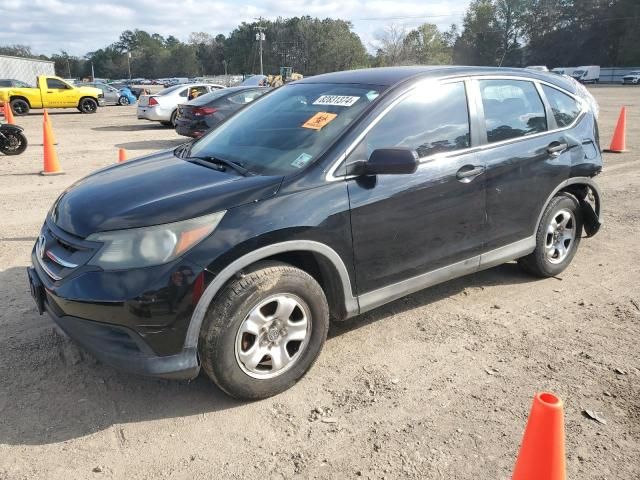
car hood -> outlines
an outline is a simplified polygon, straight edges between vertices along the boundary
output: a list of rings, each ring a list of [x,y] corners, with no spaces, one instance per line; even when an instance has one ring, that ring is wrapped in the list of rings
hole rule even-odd
[[[100,89],[93,87],[88,87],[84,86],[82,87],[76,87],[79,91],[80,93],[97,97],[103,93]]]
[[[244,177],[232,172],[223,172],[177,158],[172,151],[165,151],[153,155],[101,170],[81,180],[70,187],[57,199],[49,215],[56,225],[69,233],[84,238],[92,233],[162,224],[201,216],[270,197],[276,194],[283,177],[255,176]]]

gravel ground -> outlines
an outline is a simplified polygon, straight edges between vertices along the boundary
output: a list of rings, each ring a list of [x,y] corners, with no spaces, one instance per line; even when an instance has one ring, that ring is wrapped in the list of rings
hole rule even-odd
[[[605,227],[595,238],[583,241],[571,267],[558,278],[536,280],[520,272],[515,264],[508,264],[414,294],[348,322],[333,326],[323,353],[313,369],[296,387],[274,398],[249,404],[230,400],[203,376],[188,384],[128,376],[100,364],[56,332],[50,319],[38,316],[28,292],[25,273],[30,250],[47,211],[58,194],[82,176],[117,160],[117,147],[126,148],[131,157],[178,145],[182,141],[171,129],[135,119],[135,107],[107,107],[88,117],[71,110],[51,112],[59,158],[66,175],[42,178],[41,116],[38,112],[20,119],[32,144],[20,158],[0,157],[0,434],[0,479],[203,478],[363,478],[506,479],[510,476],[534,391],[551,390],[565,400],[568,475],[575,479],[640,479],[640,259],[636,235],[640,235],[640,88],[598,87],[592,89],[601,105],[601,134],[604,145],[609,143],[620,106],[628,105],[628,153],[605,156],[605,172],[597,179],[603,190]],[[586,409],[599,412],[606,425],[588,418],[582,412]]]

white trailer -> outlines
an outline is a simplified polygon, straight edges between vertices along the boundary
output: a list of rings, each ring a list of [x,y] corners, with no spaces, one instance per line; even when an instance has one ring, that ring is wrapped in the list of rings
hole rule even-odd
[[[10,79],[19,80],[33,86],[36,78],[38,75],[55,76],[55,71],[54,62],[45,60],[17,57],[0,55],[0,79]]]
[[[552,73],[557,73],[555,74],[571,76],[576,69],[575,67],[556,67],[551,70]]]
[[[576,80],[582,83],[598,83],[600,76],[600,66],[582,66],[575,69],[571,76]]]

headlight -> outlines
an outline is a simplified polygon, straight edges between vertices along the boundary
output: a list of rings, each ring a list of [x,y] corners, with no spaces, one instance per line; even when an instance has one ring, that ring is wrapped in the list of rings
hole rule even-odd
[[[107,270],[143,267],[163,264],[173,260],[186,252],[214,231],[226,212],[222,211],[214,214],[178,222],[148,227],[98,233],[93,234],[87,237],[87,241],[102,242],[102,246],[89,262],[90,265],[95,265]]]

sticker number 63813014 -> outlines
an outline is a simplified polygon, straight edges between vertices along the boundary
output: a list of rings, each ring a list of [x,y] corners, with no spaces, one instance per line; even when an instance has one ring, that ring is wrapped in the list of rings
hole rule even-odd
[[[360,97],[356,96],[350,96],[328,95],[323,95],[313,102],[313,106],[314,105],[339,106],[350,107],[358,101]]]

